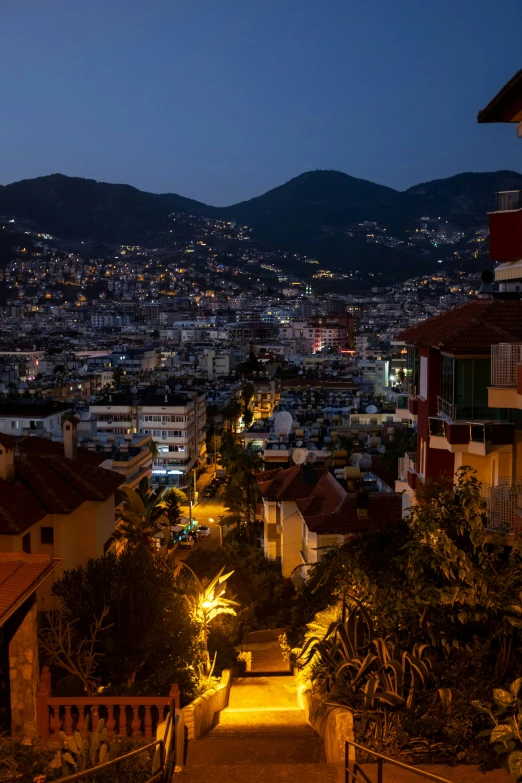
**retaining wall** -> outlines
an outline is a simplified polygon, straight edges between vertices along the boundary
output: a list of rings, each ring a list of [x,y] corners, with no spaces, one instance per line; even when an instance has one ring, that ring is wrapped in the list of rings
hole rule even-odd
[[[215,688],[209,690],[182,709],[184,726],[185,726],[185,735],[188,740],[197,739],[209,730],[214,725],[214,717],[216,713],[228,706],[231,683],[231,674],[230,670],[224,670],[222,674],[220,684]]]

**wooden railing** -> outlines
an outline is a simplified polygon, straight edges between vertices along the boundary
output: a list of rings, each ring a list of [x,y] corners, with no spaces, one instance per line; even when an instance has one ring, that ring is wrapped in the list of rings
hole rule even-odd
[[[124,736],[142,737],[147,740],[151,739],[158,723],[162,722],[171,705],[180,710],[180,691],[178,685],[172,685],[169,695],[164,697],[126,696],[114,697],[104,696],[88,697],[51,697],[51,675],[48,667],[43,667],[39,689],[36,696],[37,706],[37,729],[39,738],[45,741],[60,741],[58,732],[63,731],[69,735],[76,729],[81,733],[88,729],[95,730],[100,719],[104,718],[108,736],[115,734]]]

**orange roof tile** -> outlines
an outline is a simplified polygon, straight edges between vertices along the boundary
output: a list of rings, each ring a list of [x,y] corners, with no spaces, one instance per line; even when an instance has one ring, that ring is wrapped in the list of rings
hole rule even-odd
[[[0,552],[0,627],[4,624],[21,603],[26,600],[53,571],[61,561],[44,554],[8,553]]]
[[[504,342],[511,343],[522,342],[522,300],[483,300],[477,299],[422,322],[399,333],[396,338],[412,345],[434,347],[444,351],[460,354],[489,354],[492,345]]]

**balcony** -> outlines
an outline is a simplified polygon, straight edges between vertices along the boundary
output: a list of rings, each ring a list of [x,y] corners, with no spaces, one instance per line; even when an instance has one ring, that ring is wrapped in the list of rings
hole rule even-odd
[[[513,191],[501,191],[496,193],[496,212],[511,211],[522,209],[522,191],[518,190]]]
[[[503,343],[491,346],[491,385],[488,389],[488,402],[491,407],[500,407],[510,409],[522,408],[522,344]]]
[[[397,403],[395,412],[395,416],[401,419],[408,419],[412,421],[417,421],[418,411],[418,400],[409,395],[402,394],[397,396]]]
[[[504,409],[500,409],[496,407],[489,407],[489,404],[459,403],[455,404],[441,397],[437,397],[437,415],[449,421],[477,421],[481,420],[488,421],[493,419],[502,420],[512,420],[512,414]]]
[[[489,214],[490,236],[490,257],[499,262],[508,262],[522,259],[522,191],[507,191],[497,193],[497,206],[496,211]]]
[[[522,478],[500,478],[497,486],[489,487],[486,492],[487,524],[488,529],[500,533],[509,534],[520,528],[522,505]]]
[[[457,422],[431,416],[429,420],[430,448],[444,449],[453,452],[462,452],[484,456],[503,446],[513,446],[515,442],[515,424],[508,422],[493,421],[487,422]]]

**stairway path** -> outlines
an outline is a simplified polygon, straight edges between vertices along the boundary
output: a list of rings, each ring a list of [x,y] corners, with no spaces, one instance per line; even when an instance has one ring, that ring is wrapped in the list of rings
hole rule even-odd
[[[177,777],[188,783],[256,783],[266,780],[270,783],[337,783],[336,768],[327,764],[322,741],[307,722],[303,712],[297,708],[294,678],[290,676],[252,676],[235,680],[230,693],[229,706],[219,714],[218,721],[211,731],[198,740],[189,743],[187,765]]]

